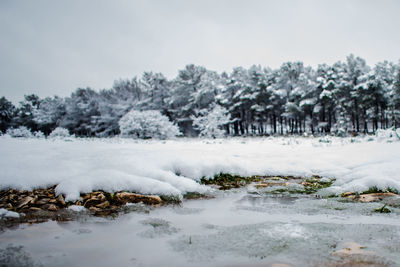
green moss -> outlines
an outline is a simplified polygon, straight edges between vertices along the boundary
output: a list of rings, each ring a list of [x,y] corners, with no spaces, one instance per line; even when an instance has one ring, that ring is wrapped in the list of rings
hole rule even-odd
[[[374,186],[372,187],[371,187],[367,190],[362,192],[361,194],[365,194],[378,193],[382,193],[384,192],[377,187],[378,186]]]
[[[182,196],[184,197],[182,198],[187,199],[194,199],[209,198],[209,196],[207,196],[207,195],[196,192],[188,192]]]
[[[312,176],[314,177],[307,178],[302,180],[298,185],[299,186],[292,186],[296,184],[296,183],[290,185],[281,186],[268,192],[268,193],[277,194],[281,193],[300,194],[313,194],[317,192],[319,190],[331,186],[334,181],[334,179],[330,179],[329,181],[323,180],[321,180],[321,177],[317,176]],[[335,194],[331,196],[335,197]],[[297,178],[293,178],[291,179],[295,179]]]
[[[371,187],[367,190],[361,193],[362,194],[380,193],[384,193],[391,192],[389,193],[399,194],[399,191],[393,188],[389,187],[387,187],[387,188],[383,190],[378,188],[377,186],[372,186],[374,187]]]
[[[284,187],[280,187],[278,188],[277,188],[267,192],[267,193],[274,194],[285,194],[283,193],[292,194],[308,194],[308,192],[302,188],[298,188]]]
[[[333,193],[325,196],[323,197],[327,199],[333,198],[336,198],[337,196],[337,195]],[[322,196],[317,196],[320,197]]]
[[[218,185],[220,190],[229,190],[233,188],[239,188],[247,185],[254,182],[266,182],[273,185],[267,186],[272,188],[272,190],[269,190],[268,193],[277,194],[283,193],[285,192],[293,194],[312,194],[323,188],[331,186],[334,181],[334,179],[327,180],[315,175],[311,177],[304,179],[300,177],[288,176],[252,176],[246,177],[224,173],[219,173],[210,179],[203,177],[200,182],[206,185]],[[278,180],[289,181],[292,185],[301,183],[301,186],[295,187],[290,185],[278,186],[275,187],[271,181],[280,181]]]
[[[182,202],[180,198],[178,197],[180,196],[170,195],[160,195],[161,200],[165,203],[168,204],[180,204]]]
[[[247,185],[251,183],[252,182],[262,181],[262,179],[260,176],[256,176],[244,177],[237,175],[233,175],[226,173],[220,173],[216,175],[211,179],[208,179],[204,177],[201,179],[201,183],[207,185],[218,185],[220,190],[228,190],[234,188],[239,188]]]
[[[380,208],[375,209],[374,211],[380,213],[391,213],[391,210],[388,208],[386,208],[386,204]]]
[[[388,192],[390,192],[396,194],[400,194],[400,192],[397,190],[393,188],[389,187],[385,190]]]
[[[114,193],[112,193],[101,191],[109,202],[112,203],[114,199]]]
[[[333,183],[336,180],[334,179],[329,179],[329,181],[325,180],[322,180],[321,177],[317,176],[314,176],[310,178],[306,178],[305,181],[301,184],[304,186],[304,190],[306,194],[310,194],[315,193],[319,190],[325,188],[330,187]]]

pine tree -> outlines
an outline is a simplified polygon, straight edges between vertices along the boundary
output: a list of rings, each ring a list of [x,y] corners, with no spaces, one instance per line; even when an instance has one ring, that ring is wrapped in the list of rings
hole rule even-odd
[[[100,115],[98,108],[98,94],[93,90],[89,88],[84,89],[78,88],[70,97],[66,99],[66,113],[61,122],[60,121],[60,126],[68,129],[70,133],[75,134],[79,136],[94,136],[95,134],[93,121]]]
[[[36,95],[33,94],[29,95],[25,95],[25,100],[20,102],[18,107],[16,111],[16,116],[14,117],[13,126],[17,127],[20,126],[24,126],[28,128],[29,130],[33,132],[38,130],[38,126],[36,122],[34,120],[34,110],[37,109],[40,103],[40,98]]]
[[[62,119],[66,112],[65,101],[61,98],[56,96],[53,98],[48,97],[41,100],[37,107],[33,111],[33,120],[38,124],[38,129],[44,133],[45,135],[49,135],[60,123]]]
[[[13,119],[15,111],[15,108],[13,104],[4,97],[1,97],[0,100],[0,132],[5,133],[7,129],[11,126],[11,123]]]

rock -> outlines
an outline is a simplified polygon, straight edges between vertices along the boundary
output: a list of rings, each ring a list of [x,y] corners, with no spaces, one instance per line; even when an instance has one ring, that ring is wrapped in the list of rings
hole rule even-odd
[[[89,207],[88,210],[92,212],[101,212],[102,210],[102,209],[92,206],[93,207]]]
[[[47,205],[43,205],[42,208],[47,210],[50,211],[58,211],[58,207],[56,205],[52,204],[45,204]]]
[[[110,205],[111,204],[107,201],[104,201],[103,203],[96,205],[97,208],[104,209],[109,207]]]
[[[58,203],[57,202],[57,200],[53,198],[52,198],[47,202],[54,204]]]
[[[154,196],[150,195],[150,196],[126,192],[120,192],[115,194],[114,199],[124,205],[127,203],[136,203],[143,202],[144,204],[153,205],[157,205],[162,203],[162,199],[158,196]]]
[[[349,198],[365,203],[380,201],[386,198],[391,197],[397,196],[396,194],[388,192],[384,193],[377,193],[363,194],[358,196],[354,195],[355,196],[349,196]]]
[[[111,205],[109,208],[109,210],[115,211],[119,209],[119,207],[114,205]]]
[[[44,199],[40,199],[36,201],[35,202],[36,205],[43,205],[48,204],[48,203],[50,199],[48,198],[42,198]]]
[[[66,203],[62,194],[59,194],[56,199],[58,204],[62,206],[65,206],[66,204]]]
[[[93,197],[89,199],[85,201],[86,202],[82,205],[87,208],[94,206],[95,206],[102,203],[103,202],[95,197]]]
[[[81,194],[81,197],[84,202],[86,200],[92,198],[92,194],[88,193],[89,194]]]
[[[100,193],[96,195],[97,199],[102,200],[100,201],[105,201],[106,199],[105,195],[103,193],[99,192]]]
[[[8,200],[12,202],[16,202],[18,200],[18,196],[15,194],[11,194],[8,196]]]
[[[81,198],[75,201],[66,203],[64,196],[61,194],[55,196],[55,192],[54,187],[45,189],[37,189],[30,191],[21,191],[12,189],[0,191],[0,207],[11,211],[16,210],[25,216],[24,222],[29,222],[32,218],[32,222],[39,222],[48,220],[49,218],[53,218],[64,212],[70,214],[62,208],[65,208],[72,205],[78,205],[87,208],[96,216],[107,216],[116,212],[120,211],[122,206],[128,203],[142,203],[150,205],[158,205],[164,202],[159,196],[144,195],[126,192],[120,192],[116,194],[101,191],[97,191],[85,194],[81,193]]]
[[[17,193],[16,190],[12,189],[10,189],[6,192],[8,192],[8,194],[16,194]]]
[[[83,202],[80,200],[76,200],[78,201],[73,202],[73,205],[79,206],[83,206]]]
[[[354,193],[356,192],[345,192],[340,195],[343,197],[348,197],[356,194]]]
[[[43,210],[40,208],[34,207],[30,207],[29,210],[33,212],[39,212]]]
[[[270,182],[264,182],[257,184],[255,184],[255,187],[258,188],[270,187],[277,186],[287,186],[291,183],[287,182],[279,182],[274,181]]]
[[[354,242],[350,242],[345,244],[345,248],[338,250],[332,253],[336,256],[343,257],[345,257],[355,255],[374,255],[374,253],[370,251],[366,251],[365,249],[366,247]]]
[[[28,196],[24,198],[18,202],[16,208],[18,208],[18,209],[23,207],[31,202],[34,198]]]
[[[98,199],[103,201],[107,199],[106,198],[104,194],[102,192],[96,191],[97,192],[93,192],[92,195],[91,193],[92,197],[96,197]]]
[[[58,207],[56,205],[52,204],[50,204],[48,208],[47,209],[47,210],[52,211],[58,211]]]

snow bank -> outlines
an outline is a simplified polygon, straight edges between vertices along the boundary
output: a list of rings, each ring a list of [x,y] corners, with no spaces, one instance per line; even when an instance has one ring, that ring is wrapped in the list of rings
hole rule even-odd
[[[220,172],[225,172],[242,175],[285,175],[308,176],[315,174],[325,177],[337,179],[332,188],[335,193],[346,191],[363,191],[372,186],[383,188],[389,187],[400,190],[400,142],[387,142],[375,137],[355,138],[351,139],[331,138],[245,138],[217,140],[184,139],[171,141],[141,141],[125,139],[72,139],[68,142],[61,140],[29,139],[18,139],[0,136],[0,188],[30,189],[58,184],[55,192],[65,194],[67,200],[77,199],[80,192],[88,192],[99,189],[113,192],[121,190],[127,190],[149,194],[177,195],[193,191],[205,192],[208,188],[195,182],[205,175],[209,177]]]

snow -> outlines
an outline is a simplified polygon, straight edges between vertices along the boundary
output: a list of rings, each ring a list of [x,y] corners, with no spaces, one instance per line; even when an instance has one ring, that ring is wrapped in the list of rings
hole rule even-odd
[[[332,137],[316,138],[306,137],[206,139],[183,139],[163,141],[149,140],[134,140],[122,138],[98,139],[84,139],[72,138],[67,141],[58,140],[11,138],[7,136],[0,137],[0,188],[32,189],[57,184],[56,192],[64,194],[67,200],[79,199],[80,192],[89,192],[93,190],[103,190],[112,192],[126,190],[149,194],[176,195],[194,191],[205,192],[211,189],[196,182],[204,176],[209,177],[221,172],[243,175],[290,175],[307,177],[315,174],[323,177],[336,179],[333,185],[326,193],[339,193],[347,191],[363,191],[375,185],[383,189],[389,187],[400,190],[400,142],[393,136],[384,140],[380,134],[376,137],[340,138]]]
[[[81,212],[86,210],[87,209],[83,206],[76,205],[72,205],[67,208],[70,210],[76,212]]]
[[[13,218],[19,218],[19,213],[11,211],[9,211],[3,208],[0,208],[0,217]]]

